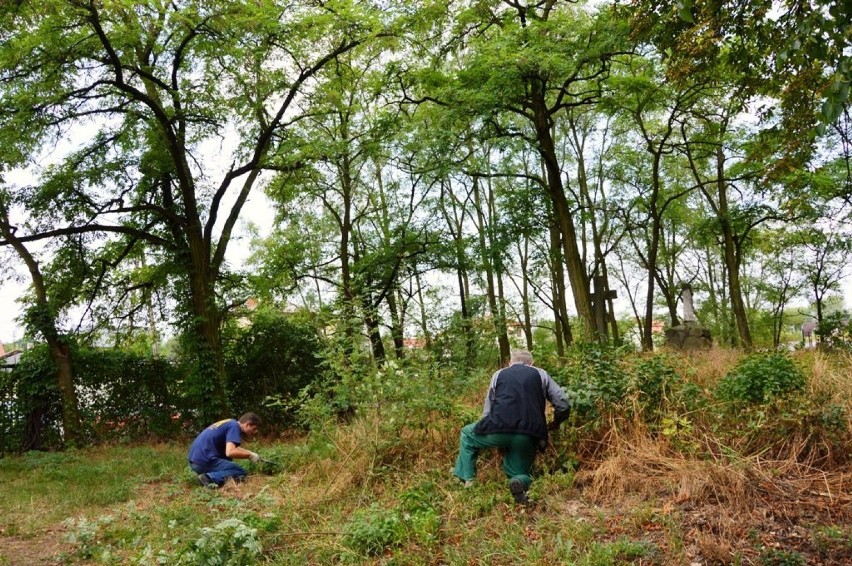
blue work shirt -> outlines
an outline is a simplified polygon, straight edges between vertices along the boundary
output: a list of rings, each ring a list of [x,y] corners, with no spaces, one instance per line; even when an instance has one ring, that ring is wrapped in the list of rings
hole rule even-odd
[[[241,429],[237,420],[233,419],[226,419],[212,424],[199,434],[193,442],[190,448],[188,458],[191,463],[202,465],[210,463],[218,459],[231,459],[226,456],[226,442],[231,442],[238,446],[241,442]]]

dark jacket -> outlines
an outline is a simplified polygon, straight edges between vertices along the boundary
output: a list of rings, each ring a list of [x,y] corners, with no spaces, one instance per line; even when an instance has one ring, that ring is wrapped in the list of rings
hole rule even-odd
[[[546,440],[548,434],[545,413],[545,401],[549,400],[556,410],[555,419],[557,423],[568,417],[570,405],[562,390],[545,371],[535,367],[521,364],[514,364],[497,372],[492,379],[485,405],[483,418],[478,422],[474,430],[478,434],[510,433],[515,434],[525,434],[540,440]]]

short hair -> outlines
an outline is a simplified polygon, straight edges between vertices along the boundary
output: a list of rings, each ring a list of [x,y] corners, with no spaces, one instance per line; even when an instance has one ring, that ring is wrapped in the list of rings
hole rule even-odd
[[[526,365],[532,365],[532,356],[530,352],[526,350],[512,350],[510,358],[510,364],[519,363]]]
[[[251,412],[247,412],[239,418],[238,422],[242,424],[250,424],[256,426],[254,427],[258,427],[261,425],[261,421],[260,417],[256,414]]]

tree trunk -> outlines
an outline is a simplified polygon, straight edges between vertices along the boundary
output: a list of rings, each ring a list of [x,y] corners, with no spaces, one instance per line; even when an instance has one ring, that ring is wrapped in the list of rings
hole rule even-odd
[[[377,365],[381,367],[384,363],[386,359],[386,353],[380,331],[380,324],[376,313],[372,306],[372,302],[369,297],[365,297],[362,302],[363,316],[367,331],[373,357]]]
[[[646,306],[644,318],[644,327],[642,347],[643,351],[648,352],[653,351],[653,316],[657,258],[659,250],[659,237],[661,229],[660,215],[657,208],[660,180],[659,175],[661,155],[656,151],[653,155],[651,195],[649,201],[649,211],[651,218],[651,232],[646,267],[648,272],[647,279]]]
[[[601,275],[604,289],[609,290],[606,258],[603,252],[603,231],[597,220],[597,212],[601,209],[606,215],[606,200],[603,188],[604,179],[603,170],[603,152],[601,152],[600,161],[598,165],[599,172],[598,176],[602,206],[598,206],[590,191],[584,156],[585,134],[581,135],[577,128],[577,122],[572,112],[569,116],[569,124],[577,161],[577,181],[581,197],[584,201],[591,228],[594,258],[594,266],[593,273]],[[608,318],[606,322],[610,327],[614,343],[619,343],[618,327],[614,312],[613,299],[609,296],[606,300]],[[605,216],[603,229],[609,224]]]
[[[421,330],[423,334],[425,342],[425,346],[427,350],[431,348],[431,334],[428,327],[425,303],[423,295],[423,289],[420,277],[419,271],[415,270],[415,281],[417,288],[417,294],[420,313],[420,322]]]
[[[491,229],[486,222],[482,206],[478,177],[473,177],[473,193],[475,206],[479,227],[478,231],[482,262],[485,273],[487,301],[499,347],[500,364],[504,365],[509,362],[510,348],[506,328],[505,320],[498,305],[498,301],[495,282],[493,255],[494,250],[490,247],[490,243],[486,238],[486,231]]]
[[[386,301],[387,301],[391,322],[391,334],[394,345],[395,357],[400,360],[404,358],[404,340],[402,327],[398,305],[394,290],[390,290],[387,294]]]
[[[593,341],[598,339],[594,324],[594,316],[592,311],[588,277],[577,242],[577,235],[566,197],[557,155],[551,131],[551,122],[545,102],[545,94],[539,81],[533,79],[530,84],[536,134],[539,151],[543,161],[547,175],[547,186],[556,219],[561,235],[561,242],[576,309],[582,325],[581,335],[584,341]]]
[[[523,242],[523,247],[518,243],[518,254],[520,259],[521,273],[522,277],[521,294],[522,308],[524,320],[523,327],[527,351],[533,351],[532,318],[531,314],[529,284],[528,270],[529,262],[529,246],[530,238],[524,235]]]
[[[469,292],[469,283],[467,269],[467,262],[462,223],[463,211],[460,218],[456,208],[456,200],[452,192],[452,186],[448,187],[446,182],[441,181],[440,208],[453,241],[455,256],[459,295],[462,333],[465,344],[465,364],[472,364],[474,359],[474,344],[470,320],[471,315],[468,304]],[[454,215],[451,216],[446,204],[448,192]]]
[[[553,294],[554,314],[557,324],[556,330],[557,334],[557,349],[560,356],[564,356],[564,348],[560,353],[559,348],[562,343],[566,346],[570,346],[573,342],[565,295],[565,289],[559,229],[552,221],[549,225],[550,239],[550,267],[553,284]]]
[[[719,199],[718,206],[719,217],[723,239],[723,256],[728,272],[729,291],[732,309],[735,317],[742,347],[747,350],[751,350],[753,346],[746,310],[741,289],[739,274],[740,261],[739,252],[731,221],[727,195],[727,183],[724,177],[724,163],[725,159],[723,151],[720,147],[716,152],[717,176],[717,186]]]
[[[230,412],[225,386],[226,379],[220,331],[221,316],[216,301],[214,287],[214,278],[211,272],[209,262],[210,255],[200,230],[187,230],[189,239],[189,270],[190,299],[193,318],[193,330],[197,341],[194,345],[200,381],[202,409],[204,421],[217,420],[227,417]]]
[[[29,326],[44,337],[48,345],[51,357],[55,365],[57,384],[61,395],[62,405],[64,440],[69,445],[76,445],[80,439],[81,423],[71,363],[71,355],[69,345],[60,337],[56,324],[56,315],[48,302],[47,289],[37,261],[22,242],[17,238],[9,220],[8,211],[4,203],[0,203],[0,233],[12,246],[27,266],[31,276],[35,298],[35,304],[27,314]]]

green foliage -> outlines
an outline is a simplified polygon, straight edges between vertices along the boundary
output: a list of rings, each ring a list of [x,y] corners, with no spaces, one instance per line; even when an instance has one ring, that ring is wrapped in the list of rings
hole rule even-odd
[[[841,349],[852,351],[852,317],[845,313],[840,311],[836,311],[826,315],[818,326],[816,331],[820,338],[821,346]]]
[[[339,366],[340,359],[331,363],[338,374],[322,382],[316,383],[300,392],[298,406],[298,424],[315,431],[324,429],[337,419],[357,415],[366,415],[374,412],[381,417],[381,426],[386,430],[397,430],[405,425],[415,429],[434,425],[434,415],[451,415],[457,408],[451,395],[459,389],[452,369],[440,364],[432,364],[422,361],[386,360],[382,367],[373,369],[361,362],[344,367]],[[392,435],[388,438],[393,442],[401,442],[398,437]]]
[[[794,550],[789,551],[780,549],[768,548],[761,551],[760,558],[760,564],[763,566],[804,566],[808,563],[804,556]]]
[[[457,380],[462,383],[469,380],[471,368],[493,367],[499,362],[499,351],[491,322],[483,317],[470,315],[472,318],[465,319],[457,312],[444,321],[444,330],[433,337],[430,352],[438,364],[455,372]],[[478,300],[469,300],[470,313],[484,313],[485,303]]]
[[[325,378],[321,357],[324,345],[315,327],[295,317],[261,310],[252,317],[251,325],[244,330],[238,330],[236,338],[227,346],[226,357],[230,403],[235,414],[241,414],[248,411],[257,412],[263,419],[265,424],[273,428],[293,426],[296,422],[296,412],[305,399],[299,394],[309,385]]]
[[[130,439],[155,437],[162,438],[173,436],[182,424],[181,413],[185,411],[180,385],[181,381],[181,369],[165,359],[138,355],[117,350],[86,349],[82,348],[74,352],[73,363],[75,378],[79,392],[81,413],[98,438],[121,438]]]
[[[657,550],[653,543],[642,541],[633,541],[625,539],[620,539],[610,543],[593,543],[588,553],[576,564],[584,566],[607,566],[613,564],[620,564],[633,563],[637,560],[644,563],[641,559],[653,558]]]
[[[400,504],[392,509],[384,509],[374,503],[370,508],[357,512],[348,522],[344,529],[344,544],[359,556],[373,556],[381,554],[390,548],[409,542],[415,542],[419,545],[429,545],[437,543],[442,519],[440,506],[441,494],[434,483],[428,482],[410,488],[400,495]]]
[[[778,353],[761,354],[747,356],[733,370],[723,377],[716,389],[716,396],[725,401],[736,404],[751,404],[762,405],[803,390],[806,383],[805,375],[786,354]]]
[[[62,420],[61,407],[61,398],[56,379],[56,367],[46,345],[39,345],[25,352],[12,372],[0,371],[0,400],[2,407],[0,414],[0,454],[24,449],[58,447],[62,441],[59,432]]]
[[[578,344],[571,349],[569,362],[564,370],[554,370],[554,376],[564,387],[572,403],[573,413],[581,420],[595,420],[622,401],[630,385],[630,375],[620,364],[621,351],[596,344]]]
[[[818,551],[822,557],[827,558],[833,554],[836,556],[842,553],[852,554],[852,526],[846,525],[841,526],[828,525],[815,528],[811,535],[811,539],[814,546]]]
[[[358,511],[349,521],[345,527],[344,544],[349,548],[360,555],[378,555],[388,548],[399,545],[405,540],[406,530],[402,515],[397,509],[383,509],[374,503],[369,509]]]
[[[643,358],[634,367],[635,387],[637,391],[640,408],[647,421],[652,421],[656,420],[669,402],[673,401],[676,395],[680,395],[686,383],[674,367],[671,360],[664,355],[656,355]]]
[[[64,539],[75,547],[75,555],[82,559],[92,559],[96,558],[103,561],[109,557],[109,549],[103,540],[103,530],[114,522],[115,518],[111,514],[91,520],[85,518],[73,519],[68,519],[63,522],[63,527],[67,530]]]
[[[262,548],[256,529],[250,527],[240,520],[235,518],[223,520],[214,527],[206,527],[201,529],[201,535],[194,543],[192,549],[181,557],[180,563],[189,565],[206,566],[253,566],[261,556]]]
[[[92,439],[131,439],[174,436],[182,424],[181,413],[185,411],[180,389],[180,369],[164,359],[136,355],[116,350],[83,348],[72,344],[72,364],[84,428]],[[46,345],[39,345],[26,352],[13,372],[0,372],[0,389],[13,393],[0,421],[6,429],[0,444],[0,452],[27,449],[56,447],[60,445],[61,403],[56,377],[56,368]]]

